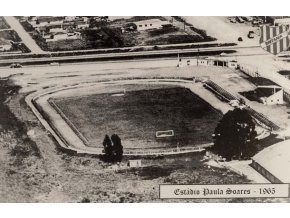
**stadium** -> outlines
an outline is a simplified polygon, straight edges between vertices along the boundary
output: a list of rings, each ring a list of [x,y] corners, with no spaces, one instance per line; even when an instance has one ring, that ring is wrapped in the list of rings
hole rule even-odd
[[[255,89],[256,85],[252,83],[246,74],[238,70],[232,69],[228,66],[189,66],[178,68],[154,68],[131,76],[121,75],[114,77],[94,78],[90,80],[78,81],[72,77],[70,82],[65,85],[59,85],[39,90],[27,96],[26,101],[45,128],[53,135],[58,144],[65,148],[81,153],[98,154],[103,154],[103,142],[105,135],[117,134],[121,138],[124,149],[124,155],[161,155],[201,151],[212,145],[212,135],[217,124],[224,114],[235,107],[233,103],[243,98],[246,103],[246,108],[259,126],[257,130],[260,136],[266,137],[265,132],[279,130],[276,121],[283,125],[281,116],[286,116],[284,112],[269,120],[267,116],[273,109],[265,105],[252,102],[242,97],[240,93]]]
[[[189,87],[195,84],[189,77],[183,80],[173,79],[135,79],[85,84],[45,93],[33,99],[34,104],[38,111],[65,147],[71,147],[79,152],[102,153],[102,143],[106,134],[110,135],[117,134],[121,137],[124,148],[124,154],[131,155],[158,153],[183,152],[194,150],[199,150],[205,147],[210,146],[212,141],[211,137],[218,122],[222,115],[222,113],[214,108],[209,104],[191,91]]]

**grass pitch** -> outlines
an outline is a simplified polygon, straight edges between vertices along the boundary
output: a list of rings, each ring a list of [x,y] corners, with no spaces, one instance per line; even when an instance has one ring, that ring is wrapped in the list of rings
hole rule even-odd
[[[54,99],[54,101],[76,127],[88,140],[91,146],[98,147],[102,147],[102,142],[106,134],[110,135],[117,134],[121,137],[124,148],[136,149],[145,148],[160,148],[169,147],[173,148],[177,146],[181,147],[190,146],[211,142],[211,136],[221,115],[220,113],[216,111],[207,103],[194,94],[188,89],[171,85],[124,85],[116,88],[120,93],[125,89],[125,94],[118,94],[118,91],[104,93],[78,97],[74,97],[59,99]],[[155,138],[156,131],[163,131],[166,130],[174,130],[174,136],[163,138]]]

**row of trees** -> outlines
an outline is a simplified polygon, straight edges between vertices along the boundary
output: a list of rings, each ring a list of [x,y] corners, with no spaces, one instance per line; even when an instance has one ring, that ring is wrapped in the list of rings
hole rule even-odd
[[[123,147],[121,142],[121,138],[116,134],[111,135],[111,139],[107,134],[105,137],[103,143],[105,156],[104,156],[106,161],[111,162],[120,162],[122,161],[123,153]]]

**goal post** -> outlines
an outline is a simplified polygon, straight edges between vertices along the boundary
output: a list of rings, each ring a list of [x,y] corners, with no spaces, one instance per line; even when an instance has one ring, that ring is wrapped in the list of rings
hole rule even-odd
[[[172,130],[166,130],[164,131],[156,131],[156,138],[173,137],[174,135],[174,131]]]
[[[122,96],[126,94],[126,89],[116,89],[118,90],[114,90],[111,92],[109,93],[113,96]]]

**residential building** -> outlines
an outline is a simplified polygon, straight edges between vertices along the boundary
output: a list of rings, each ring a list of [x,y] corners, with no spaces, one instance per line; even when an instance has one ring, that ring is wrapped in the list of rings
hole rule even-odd
[[[148,19],[150,20],[146,20],[134,22],[135,23],[137,27],[137,31],[139,31],[151,29],[159,29],[163,28],[164,24],[165,25],[171,24],[167,21],[162,21],[159,19]]]

